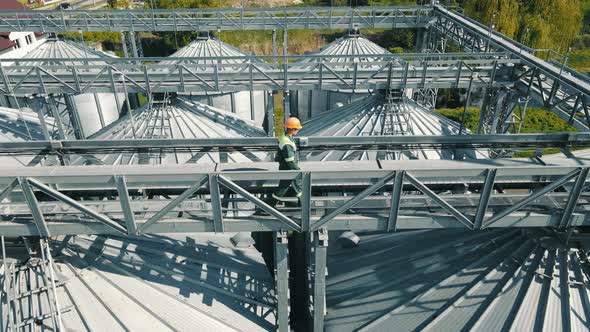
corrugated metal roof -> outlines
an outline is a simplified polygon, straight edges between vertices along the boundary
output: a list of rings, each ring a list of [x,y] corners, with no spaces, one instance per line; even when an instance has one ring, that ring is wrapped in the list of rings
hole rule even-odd
[[[274,314],[269,310],[274,304],[274,284],[268,273],[258,252],[252,248],[234,248],[230,242],[228,234],[200,234],[196,237],[183,235],[182,239],[164,236],[148,236],[125,238],[109,238],[93,236],[79,236],[53,241],[59,306],[63,311],[62,320],[65,331],[264,331],[274,330]],[[41,276],[38,263],[22,266],[16,274],[16,294],[36,291],[15,301],[19,307],[17,321],[26,322],[28,318],[50,313],[48,292],[38,291],[46,285]],[[54,330],[51,318],[33,320],[27,327],[34,327],[39,321],[44,330]],[[8,324],[8,319],[2,319],[3,331]]]
[[[0,107],[0,141],[5,142],[15,142],[24,141],[45,140],[37,114],[30,110],[24,109],[20,110]],[[27,165],[33,158],[32,156],[19,156],[9,157],[3,156],[0,160],[3,166]],[[53,118],[46,118],[47,127],[51,136],[56,131]]]
[[[376,59],[372,57],[360,57],[357,55],[367,55],[372,54],[377,55],[392,54],[392,53],[380,46],[356,33],[352,33],[339,38],[316,51],[308,53],[312,55],[350,55],[350,57],[344,58],[344,57],[329,59],[326,60],[329,62],[361,62],[370,65],[370,63]],[[313,62],[313,59],[305,59],[301,62]]]
[[[215,39],[211,37],[199,37],[186,46],[173,53],[170,57],[185,57],[202,58],[197,60],[191,60],[189,63],[195,64],[214,65],[219,63],[224,64],[229,64],[246,63],[248,60],[232,59],[225,59],[220,61],[207,59],[201,59],[204,57],[218,57],[222,56],[231,57],[246,56],[248,54],[241,50],[218,39]],[[169,61],[163,61],[162,64],[172,64],[178,62],[171,60]],[[224,66],[218,69],[223,70]]]
[[[265,136],[265,132],[251,121],[242,119],[222,110],[206,105],[182,99],[177,99],[173,105],[156,105],[150,108],[148,104],[133,112],[133,122],[128,114],[90,137],[92,139],[103,139],[124,140],[133,138],[142,139],[202,138],[243,137]],[[77,158],[73,163],[82,164],[86,163],[125,164],[150,163],[187,163],[220,162],[220,153],[216,152],[205,153],[201,152],[197,153],[183,152],[165,154],[156,152],[148,152],[137,154],[112,154],[105,156],[97,156],[97,160],[92,160],[87,157]],[[236,153],[221,153],[222,157],[227,154],[227,162],[244,162],[264,160],[267,153]]]
[[[369,234],[361,235],[361,245],[353,249],[342,249],[334,245],[329,252],[327,288],[328,314],[326,320],[326,331],[418,331],[568,331],[587,331],[590,325],[589,265],[584,251],[563,245],[549,230],[499,230],[480,232],[449,230],[430,230],[399,233]]]
[[[72,95],[72,101],[76,108],[84,135],[88,136],[116,120],[119,116],[120,108],[123,104],[126,97],[125,94],[120,93],[116,95],[111,93],[95,93],[91,94]],[[36,62],[27,62],[26,59],[49,59],[42,64],[49,65],[78,66],[83,65],[79,58],[113,58],[113,56],[73,41],[54,39],[47,39],[38,46],[26,54],[23,59],[19,64],[24,65],[40,65]],[[70,124],[70,114],[67,109],[67,104],[62,95],[55,98],[60,101],[57,105],[57,111],[64,124]],[[66,127],[66,136],[73,137],[73,127]],[[101,61],[92,61],[87,64],[94,65],[101,64]],[[50,69],[55,71],[64,70],[71,70],[70,69]],[[52,59],[62,59],[58,61]]]
[[[59,65],[74,66],[83,64],[75,59],[84,58],[112,58],[113,56],[70,40],[46,39],[43,43],[28,53],[23,57],[26,59],[69,59],[66,61],[55,61],[51,60],[43,63],[45,65]],[[40,65],[37,63],[23,61],[18,64],[25,65]],[[93,65],[100,64],[100,62],[89,62],[88,64]]]
[[[376,94],[341,107],[333,109],[304,123],[300,135],[307,136],[364,136],[387,135],[454,135],[458,134],[460,126],[455,122],[431,111],[411,100],[391,104],[396,111],[388,111],[388,101],[381,94]],[[383,158],[392,159],[393,154],[382,151],[329,151],[331,152],[313,153],[305,156],[307,160],[361,160]],[[431,150],[422,149],[417,151],[405,151],[400,158],[437,159],[451,158],[455,155],[451,151]],[[484,152],[461,150],[467,158],[486,158]]]

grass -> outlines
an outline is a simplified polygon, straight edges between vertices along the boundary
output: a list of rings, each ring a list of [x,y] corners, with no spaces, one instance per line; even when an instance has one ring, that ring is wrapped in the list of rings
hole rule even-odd
[[[529,107],[525,116],[521,130],[521,133],[543,133],[566,132],[575,132],[576,129],[553,113],[541,108]],[[480,111],[479,107],[469,107],[468,110],[465,123],[466,127],[473,132],[477,132],[477,127],[479,120]],[[440,114],[457,122],[461,122],[463,112],[463,108],[457,108],[453,109],[445,108],[435,110]]]
[[[138,96],[139,106],[143,106],[143,105],[147,104],[148,100],[147,96],[146,95],[142,93],[138,93],[137,96]]]
[[[284,129],[283,127],[284,109],[283,103],[284,99],[283,93],[281,92],[277,92],[279,93],[274,94],[274,122],[275,136],[279,136],[283,133]]]
[[[544,133],[567,132],[573,132],[578,131],[573,127],[556,115],[544,109],[539,108],[529,107],[525,116],[521,130],[521,133]],[[477,107],[469,107],[466,116],[465,126],[473,133],[477,132],[477,128],[481,110]],[[463,108],[456,108],[452,109],[446,108],[436,109],[436,112],[459,123],[461,122],[463,112]],[[513,153],[513,157],[524,158],[534,156],[535,150],[524,150]],[[551,154],[560,153],[559,149],[544,149],[544,154]]]
[[[575,50],[570,53],[568,59],[568,66],[574,69],[579,72],[590,72],[590,49],[583,49],[581,50]]]

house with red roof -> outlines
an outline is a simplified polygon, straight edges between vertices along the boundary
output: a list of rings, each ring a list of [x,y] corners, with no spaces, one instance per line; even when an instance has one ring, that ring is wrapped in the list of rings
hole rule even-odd
[[[33,49],[45,41],[45,33],[23,32],[0,32],[0,58],[19,58]],[[0,10],[31,10],[23,4],[16,0],[0,0]]]

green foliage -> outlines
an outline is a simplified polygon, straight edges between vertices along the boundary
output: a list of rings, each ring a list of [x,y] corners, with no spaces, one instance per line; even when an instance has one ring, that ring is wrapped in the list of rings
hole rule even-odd
[[[521,130],[522,133],[541,133],[564,132],[573,132],[577,130],[556,115],[544,109],[529,107],[525,116]],[[480,109],[477,107],[469,107],[467,113],[465,124],[466,128],[476,133],[479,120],[479,115]],[[463,112],[463,108],[458,108],[450,109],[446,108],[436,109],[436,112],[459,123],[461,122]]]
[[[565,52],[580,30],[582,22],[582,3],[578,0],[465,0],[465,11],[467,15],[487,25],[495,24],[496,30],[510,37],[516,38],[528,45],[535,48],[550,48],[560,52]]]
[[[404,53],[405,51],[402,47],[397,46],[395,47],[391,47],[387,49],[392,53]]]
[[[511,0],[468,0],[465,4],[465,12],[471,17],[487,25],[495,24],[495,30],[500,32],[512,38],[516,35],[519,27],[519,15],[520,5],[519,1]]]
[[[476,132],[478,124],[479,118],[479,108],[475,107],[469,107],[467,111],[465,123],[465,127],[472,132]],[[461,123],[463,114],[463,108],[442,108],[440,109],[436,109],[436,112],[458,123]]]
[[[284,129],[283,127],[284,109],[283,100],[284,102],[284,97],[282,92],[279,92],[273,95],[274,99],[274,122],[275,136],[279,136],[283,133]]]
[[[568,66],[580,72],[590,72],[590,49],[584,49],[572,51],[569,55],[568,62]]]
[[[130,8],[130,1],[128,0],[107,0],[107,5],[109,9],[126,9]]]
[[[364,37],[393,52],[394,53],[411,53],[415,51],[416,36],[415,31],[411,29],[393,29],[395,30],[387,29],[365,29],[360,31]],[[393,48],[401,48],[403,52],[395,52],[391,50]]]
[[[566,52],[569,46],[580,31],[582,20],[582,13],[580,0],[531,0],[527,2],[526,11],[521,24],[521,35],[527,45],[536,48],[551,48],[559,52]],[[525,33],[527,28],[530,29],[529,33]]]
[[[156,0],[154,4],[156,8],[193,8],[214,8],[231,7],[231,1],[227,0]],[[146,0],[146,6],[149,7],[149,4]]]
[[[137,95],[139,103],[139,106],[142,106],[148,103],[148,99],[145,94],[141,93],[138,93]]]
[[[582,0],[581,3],[581,7],[583,18],[583,23],[582,30],[581,32],[585,34],[590,33],[590,0]]]

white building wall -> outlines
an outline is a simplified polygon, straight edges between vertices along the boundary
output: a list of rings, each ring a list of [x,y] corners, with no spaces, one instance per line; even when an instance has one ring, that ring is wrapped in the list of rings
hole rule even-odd
[[[46,40],[45,36],[36,37],[33,32],[11,32],[9,35],[9,39],[16,42],[17,40],[20,45],[20,47],[16,49],[9,49],[0,51],[0,57],[5,59],[10,58],[20,58],[37,47],[45,42]],[[27,43],[26,36],[30,36],[31,43]],[[10,65],[10,63],[3,63],[3,65]]]

